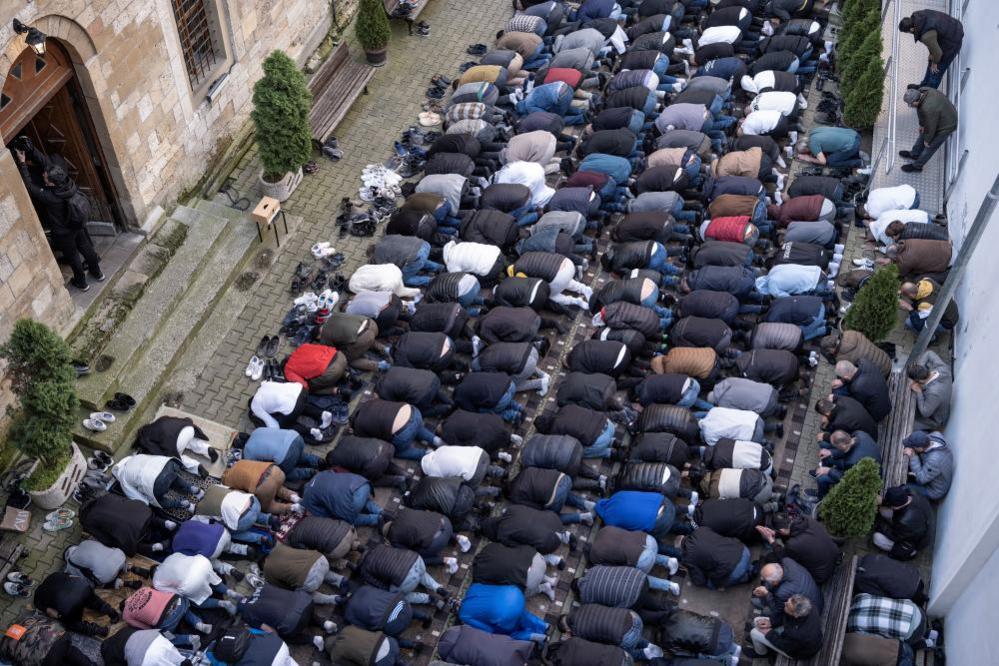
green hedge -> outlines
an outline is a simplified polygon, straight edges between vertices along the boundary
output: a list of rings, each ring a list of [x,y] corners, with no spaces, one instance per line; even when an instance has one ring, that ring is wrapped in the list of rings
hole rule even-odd
[[[869,129],[873,127],[881,110],[884,86],[884,63],[881,57],[882,43],[880,5],[876,0],[852,0],[844,11],[844,25],[837,50],[837,70],[839,74],[839,88],[844,101],[844,123],[858,129]]]
[[[843,477],[830,491],[819,506],[819,514],[830,534],[841,537],[864,537],[870,533],[874,524],[882,483],[879,464],[873,458],[863,458],[843,475]]]
[[[897,266],[890,264],[877,269],[874,274],[858,292],[843,321],[843,330],[856,330],[861,332],[873,342],[880,342],[890,334],[898,320],[898,303],[900,283]]]
[[[273,51],[263,62],[263,77],[256,82],[253,89],[253,108],[251,114],[256,130],[256,139],[266,181],[276,182],[289,172],[295,172],[312,157],[311,131],[309,120],[312,98],[303,74],[283,51]]]

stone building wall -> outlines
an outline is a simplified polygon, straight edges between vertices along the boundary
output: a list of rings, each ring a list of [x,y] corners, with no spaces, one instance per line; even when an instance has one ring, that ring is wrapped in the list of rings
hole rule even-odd
[[[37,0],[31,3],[0,0],[0,85],[25,45],[22,37],[14,34],[10,24],[15,17],[54,38],[70,53],[99,138],[119,200],[131,226],[140,227],[157,205],[168,209],[180,194],[197,182],[234,131],[247,119],[251,107],[252,83],[260,77],[262,60],[274,49],[282,49],[301,63],[324,36],[329,26],[329,3],[324,0],[204,0],[214,10],[217,36],[225,46],[226,60],[198,90],[193,90],[185,66],[171,0]],[[15,319],[24,316],[34,317],[64,332],[71,303],[11,156],[4,149],[0,161],[0,259],[0,340],[5,339]],[[211,101],[206,98],[208,84],[225,72],[228,78]]]

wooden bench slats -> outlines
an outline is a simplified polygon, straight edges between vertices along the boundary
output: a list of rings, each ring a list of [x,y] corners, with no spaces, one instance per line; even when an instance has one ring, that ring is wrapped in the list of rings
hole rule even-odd
[[[902,451],[901,441],[911,433],[915,415],[915,401],[913,392],[909,390],[907,377],[903,370],[894,370],[889,379],[889,391],[893,409],[881,425],[879,435],[879,442],[882,458],[881,470],[885,489],[904,483],[907,473],[907,463]]]
[[[374,74],[374,68],[364,63],[354,61],[350,56],[347,44],[343,43],[336,47],[327,59],[315,73],[309,83],[309,88],[313,95],[313,105],[309,117],[313,140],[321,144],[331,135],[338,124],[343,120],[353,103],[362,93]]]
[[[834,575],[823,587],[824,608],[822,613],[823,635],[823,648],[811,659],[799,660],[778,656],[776,666],[834,666],[840,663],[843,643],[849,611],[853,596],[853,587],[858,559],[856,555],[850,559],[848,564],[840,566]]]

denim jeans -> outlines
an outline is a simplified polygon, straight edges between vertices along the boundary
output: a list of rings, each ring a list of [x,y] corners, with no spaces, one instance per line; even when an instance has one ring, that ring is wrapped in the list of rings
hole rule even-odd
[[[190,610],[191,604],[189,600],[178,595],[178,603],[174,610],[163,617],[156,628],[165,632],[173,632],[182,620],[193,626],[202,622],[201,618]]]
[[[926,164],[936,151],[944,145],[950,135],[949,133],[938,136],[928,144],[924,142],[921,133],[917,138],[915,143],[910,151],[914,160],[911,165],[920,168]]]
[[[614,423],[608,420],[605,424],[603,431],[590,446],[583,449],[583,458],[608,458],[611,454],[616,429]]]
[[[484,299],[481,295],[481,288],[477,286],[468,292],[459,296],[457,300],[460,305],[467,310],[470,315],[474,317],[479,315],[480,310],[479,306],[485,303]]]
[[[827,328],[825,318],[825,306],[821,304],[819,312],[813,320],[807,324],[800,326],[805,341],[809,341],[827,334]]]
[[[414,447],[415,441],[421,441],[429,444],[433,442],[435,435],[425,427],[421,412],[415,407],[411,407],[411,415],[405,425],[393,436],[392,443],[396,448],[396,456],[404,459],[417,460],[426,454],[426,450]]]
[[[528,226],[536,222],[539,218],[537,211],[533,208],[532,204],[529,202],[525,205],[510,211],[509,214],[517,220],[517,227],[523,227]]]
[[[668,257],[664,247],[661,251],[655,251],[650,258],[646,267],[651,270],[655,270],[667,276],[677,276],[682,275],[683,269],[671,264],[667,261]]]
[[[836,167],[847,168],[858,167],[862,165],[862,161],[859,155],[860,139],[858,134],[849,148],[841,151],[837,151],[826,155],[826,164],[830,167]]]
[[[431,282],[432,276],[419,274],[423,271],[439,272],[445,269],[442,264],[429,260],[429,256],[430,248],[429,244],[424,244],[415,258],[401,267],[404,283],[406,286],[413,287],[425,286]]]
[[[701,173],[702,163],[700,156],[694,154],[683,168],[690,181],[690,187],[696,189],[703,183],[703,174]],[[679,203],[682,211],[682,201],[677,202]]]
[[[744,546],[740,560],[729,576],[723,584],[723,587],[729,587],[749,581],[751,569],[751,555],[749,549]],[[716,586],[709,580],[706,585],[710,589],[716,589]]]
[[[938,70],[935,74],[931,71],[930,64],[928,64],[923,80],[919,85],[921,87],[929,87],[938,89],[944,75],[957,54],[956,53],[948,57],[944,57],[938,65]]]
[[[701,131],[710,136],[710,133],[714,131],[723,131],[736,124],[737,120],[735,117],[729,116],[722,116],[707,120],[702,127]]]
[[[524,410],[523,405],[516,401],[515,397],[517,390],[516,384],[512,381],[504,394],[493,408],[482,410],[500,415],[506,422],[513,422],[519,420]]]
[[[304,441],[298,436],[289,448],[284,459],[278,465],[285,473],[287,481],[309,480],[316,472],[321,460],[320,457],[304,451]]]
[[[650,535],[646,535],[646,544],[642,552],[639,556],[635,566],[644,572],[649,573],[656,564],[664,568],[668,568],[669,555],[660,553],[660,549],[655,538]]]
[[[699,398],[699,394],[701,389],[699,382],[695,379],[691,378],[691,384],[681,397],[681,399],[677,402],[677,406],[699,410],[703,411],[712,409],[715,405]]]

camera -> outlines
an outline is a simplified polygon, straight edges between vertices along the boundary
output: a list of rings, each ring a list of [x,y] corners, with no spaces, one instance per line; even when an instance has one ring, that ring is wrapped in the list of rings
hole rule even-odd
[[[30,153],[34,148],[31,138],[25,135],[19,135],[11,144],[15,149]]]

